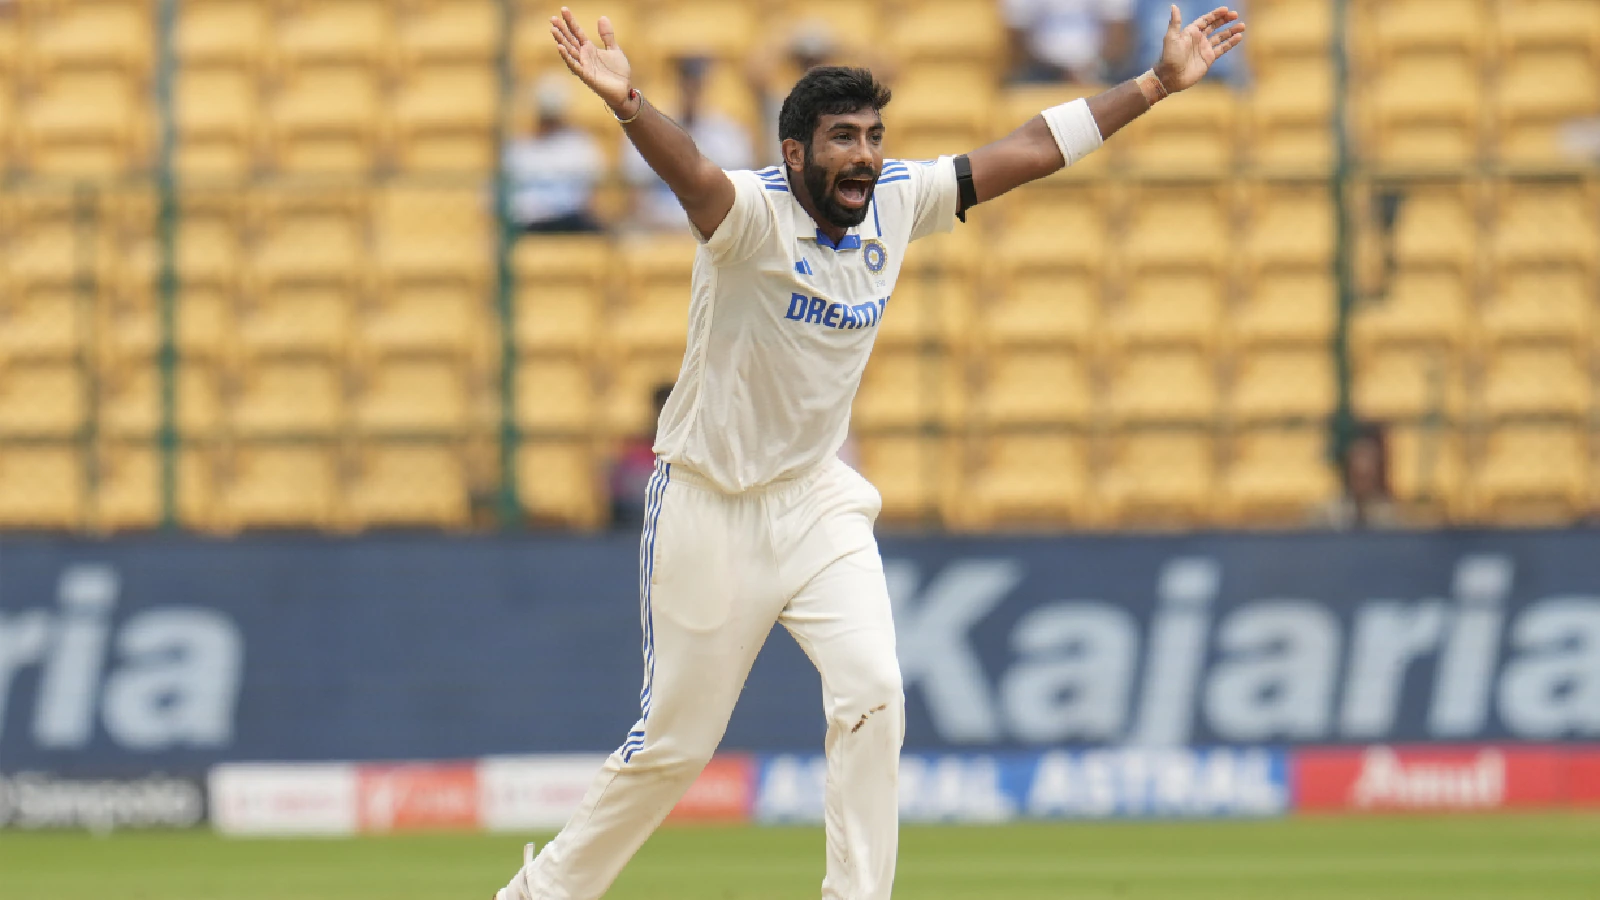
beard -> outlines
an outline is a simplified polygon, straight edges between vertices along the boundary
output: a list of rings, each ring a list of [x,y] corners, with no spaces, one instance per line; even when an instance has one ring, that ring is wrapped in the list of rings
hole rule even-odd
[[[815,163],[811,148],[807,144],[802,175],[804,183],[818,213],[831,225],[842,228],[849,228],[862,224],[870,207],[875,190],[876,174],[870,167],[856,167],[841,173],[830,181],[827,171]],[[874,185],[868,189],[865,203],[858,209],[849,209],[837,202],[835,189],[840,182],[851,178],[865,178]]]

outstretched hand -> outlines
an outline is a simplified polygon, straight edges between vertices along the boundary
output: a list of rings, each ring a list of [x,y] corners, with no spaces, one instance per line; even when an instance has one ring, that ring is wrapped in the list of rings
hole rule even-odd
[[[1226,7],[1220,7],[1198,18],[1186,28],[1182,26],[1181,13],[1177,5],[1172,5],[1169,26],[1164,37],[1162,55],[1153,68],[1166,90],[1174,93],[1195,85],[1219,58],[1238,45],[1244,38],[1245,24],[1237,21],[1240,14]]]
[[[601,16],[596,29],[602,45],[597,45],[587,37],[568,8],[562,6],[560,15],[551,17],[551,31],[559,54],[569,70],[614,110],[620,110],[631,94],[631,66],[619,46],[609,18]]]

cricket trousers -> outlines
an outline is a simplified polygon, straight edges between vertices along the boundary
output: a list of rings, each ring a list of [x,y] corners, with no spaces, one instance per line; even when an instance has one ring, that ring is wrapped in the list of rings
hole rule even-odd
[[[609,757],[568,825],[513,880],[507,895],[535,900],[594,900],[602,895],[695,779],[718,745],[753,662],[775,622],[783,623],[820,672],[826,725],[826,869],[820,895],[827,900],[887,900],[891,893],[898,843],[898,760],[904,732],[904,706],[890,601],[872,529],[882,498],[864,478],[836,459],[803,475],[737,495],[724,494],[693,472],[658,461],[650,486],[640,552],[640,583],[644,670],[640,718],[621,747]]]

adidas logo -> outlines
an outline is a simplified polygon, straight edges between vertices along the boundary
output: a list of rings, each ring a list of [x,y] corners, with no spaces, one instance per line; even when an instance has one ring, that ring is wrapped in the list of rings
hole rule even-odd
[[[803,258],[795,264],[795,271],[799,274],[809,276],[813,276],[814,272],[808,260]]]

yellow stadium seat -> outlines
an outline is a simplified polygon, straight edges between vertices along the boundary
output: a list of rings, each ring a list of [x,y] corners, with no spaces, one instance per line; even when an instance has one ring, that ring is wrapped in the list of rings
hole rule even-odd
[[[237,205],[231,202],[221,206],[212,206],[203,200],[191,197],[180,199],[177,227],[174,235],[175,263],[180,284],[185,289],[200,285],[218,288],[231,295],[236,291],[244,266],[241,250],[241,238]],[[152,255],[159,251],[159,245],[153,241],[149,246]]]
[[[1421,52],[1450,52],[1470,56],[1479,52],[1484,35],[1489,33],[1485,5],[1481,0],[1367,0],[1360,7],[1370,18],[1370,45],[1378,54],[1391,55]]]
[[[1403,190],[1394,228],[1394,258],[1401,269],[1454,268],[1464,276],[1471,275],[1478,259],[1475,207],[1461,191],[1447,188],[1440,190],[1419,187]]]
[[[945,354],[906,353],[878,353],[868,363],[854,406],[853,421],[863,428],[887,428],[940,423],[952,424],[961,421],[966,411],[966,388],[964,374],[958,362]]]
[[[1466,471],[1460,437],[1447,425],[1424,424],[1413,426],[1389,426],[1385,432],[1390,490],[1396,498],[1417,511],[1440,510],[1450,519],[1463,515],[1468,510],[1468,499],[1464,488]]]
[[[254,164],[258,140],[259,102],[254,76],[247,72],[223,69],[184,74],[178,79],[174,109],[177,133],[176,164],[181,172],[192,177],[238,177],[248,175]]]
[[[1499,4],[1500,13],[1493,32],[1507,51],[1514,52],[1533,49],[1574,49],[1586,51],[1593,56],[1600,56],[1600,7],[1589,0],[1516,0]]]
[[[341,291],[350,296],[367,280],[368,252],[364,238],[351,223],[341,223],[333,220],[304,222],[285,220],[271,224],[257,242],[246,268],[247,282],[255,293],[271,293],[281,286],[322,287]]]
[[[368,171],[374,166],[381,118],[381,104],[376,77],[364,69],[343,69],[327,71],[310,71],[294,77],[276,98],[270,109],[269,140],[274,161],[283,171],[295,173],[348,174]]]
[[[1482,314],[1481,325],[1484,338],[1492,344],[1515,343],[1567,343],[1581,346],[1588,343],[1591,331],[1593,293],[1585,277],[1578,273],[1560,270],[1522,270],[1506,274]]]
[[[388,63],[395,43],[392,28],[391,5],[380,0],[302,0],[288,5],[288,15],[279,22],[277,34],[277,49],[284,63],[293,68],[310,65],[355,65],[378,67]]]
[[[350,344],[353,300],[339,290],[320,287],[293,287],[255,298],[238,306],[236,340],[240,350],[251,356],[313,355],[333,358],[342,356]]]
[[[47,293],[0,298],[0,364],[17,359],[69,359],[81,349],[88,323],[84,304],[67,297]]]
[[[691,275],[695,255],[692,239],[685,236],[640,239],[632,241],[623,249],[624,273],[627,285],[626,310],[619,317],[609,336],[616,346],[626,353],[657,353],[683,346],[687,336]]]
[[[1166,526],[1204,524],[1212,517],[1217,486],[1214,442],[1208,432],[1184,430],[1168,431],[1127,431],[1116,438],[1111,466],[1096,477],[1105,512],[1114,524]]]
[[[1585,161],[1581,153],[1564,145],[1562,131],[1569,123],[1596,115],[1600,108],[1600,60],[1592,60],[1584,53],[1555,53],[1549,50],[1540,50],[1512,58],[1501,73],[1496,94],[1496,110],[1499,156],[1504,161],[1528,164],[1579,164]]]
[[[71,447],[11,445],[0,449],[0,528],[17,529],[73,529],[79,527],[83,519],[86,495],[85,482],[86,470],[80,451]]]
[[[975,316],[975,323],[993,353],[1004,347],[1037,345],[1087,347],[1097,335],[1096,324],[1099,317],[1101,287],[1097,279],[1077,273],[1027,272],[1013,272],[1007,279],[1002,295],[984,300],[982,311]]]
[[[1358,349],[1365,352],[1380,346],[1403,344],[1433,344],[1451,348],[1460,347],[1464,342],[1470,321],[1466,286],[1453,271],[1402,272],[1391,284],[1389,296],[1371,304],[1357,313],[1352,323],[1353,338]]]
[[[684,353],[680,347],[678,351],[635,355],[610,368],[604,403],[605,426],[612,435],[653,435],[657,424],[651,404],[654,392],[660,386],[673,386],[679,374]]]
[[[395,292],[361,308],[356,327],[356,338],[362,354],[372,356],[445,356],[459,359],[482,358],[485,352],[486,300],[477,294],[445,286],[421,286]]]
[[[1249,9],[1249,38],[1244,47],[1253,63],[1259,60],[1275,62],[1287,57],[1325,54],[1331,47],[1334,17],[1333,4],[1327,0],[1274,0],[1252,4]]]
[[[1244,253],[1248,264],[1254,272],[1287,268],[1326,270],[1332,261],[1337,217],[1328,188],[1319,186],[1285,188],[1270,186],[1262,189],[1245,241]]]
[[[1579,185],[1558,182],[1546,185],[1515,185],[1504,188],[1492,242],[1493,257],[1503,277],[1511,271],[1527,269],[1572,268],[1592,276],[1600,269],[1600,233],[1597,229],[1594,193]]]
[[[1233,342],[1244,348],[1269,345],[1327,345],[1334,333],[1338,304],[1334,280],[1327,271],[1289,271],[1262,274],[1249,287],[1250,295],[1244,306],[1229,317],[1228,325]]]
[[[1222,483],[1222,504],[1231,523],[1249,526],[1305,524],[1318,505],[1330,499],[1337,492],[1337,479],[1328,455],[1328,431],[1321,427],[1251,429],[1237,436],[1233,455]]]
[[[1413,419],[1436,416],[1453,418],[1459,415],[1464,405],[1464,390],[1460,366],[1454,355],[1436,348],[1405,348],[1380,352],[1360,360],[1353,373],[1353,405],[1360,418],[1376,420]]]
[[[29,100],[20,117],[19,138],[29,167],[37,174],[55,176],[104,176],[121,174],[144,164],[151,119],[149,106],[128,82],[117,76],[97,75],[59,75]]]
[[[373,212],[375,239],[374,253],[379,279],[388,291],[407,283],[453,283],[475,291],[487,286],[495,245],[491,229],[490,199],[479,186],[409,184],[387,188],[377,198]]]
[[[994,354],[988,359],[981,389],[976,394],[972,405],[977,418],[986,426],[1083,424],[1088,420],[1094,402],[1084,360],[1078,356],[1057,351],[1020,350]]]
[[[402,64],[408,67],[436,64],[476,64],[487,67],[493,63],[498,52],[501,23],[500,3],[495,0],[441,0],[408,12],[400,22],[398,30],[398,46]]]
[[[186,70],[222,67],[253,71],[259,68],[271,43],[268,38],[273,0],[188,0],[180,5],[176,24],[176,53]]]
[[[6,274],[11,290],[22,296],[43,290],[55,296],[81,299],[84,284],[92,285],[106,270],[104,252],[109,249],[103,235],[75,227],[70,223],[47,222],[36,225],[29,223],[20,224],[12,238],[6,262]]]
[[[517,449],[517,491],[523,508],[528,516],[537,523],[555,524],[592,529],[602,523],[604,512],[600,492],[601,476],[593,450],[586,441],[525,441]]]
[[[1286,173],[1325,172],[1332,167],[1334,152],[1332,123],[1334,80],[1330,61],[1323,54],[1281,60],[1262,73],[1249,101],[1250,136],[1244,149],[1253,163],[1269,171]],[[1251,42],[1256,38],[1252,20]]]
[[[578,360],[555,358],[524,360],[518,364],[516,382],[516,416],[519,427],[529,432],[586,433],[593,423],[595,412],[593,377],[588,365]]]
[[[141,79],[147,76],[155,46],[155,20],[149,7],[142,3],[96,2],[65,5],[35,19],[28,42],[29,61],[40,73],[48,75],[65,70],[110,70],[130,78]]]
[[[1482,101],[1479,68],[1469,60],[1455,57],[1401,57],[1380,71],[1367,101],[1373,120],[1375,143],[1373,154],[1379,163],[1415,167],[1456,167],[1478,156],[1479,124]]]
[[[15,98],[9,89],[0,89],[0,171],[8,171],[14,166],[14,158],[17,154],[16,137],[18,126]],[[0,46],[0,56],[7,52]],[[0,77],[5,74],[0,70]]]
[[[993,67],[1004,47],[1005,31],[996,4],[983,0],[928,0],[905,8],[895,17],[889,32],[888,51],[906,66],[935,61],[945,64],[959,60],[969,61],[973,66]]]
[[[233,430],[247,436],[285,435],[324,435],[333,432],[342,421],[344,406],[344,386],[341,372],[326,361],[296,360],[259,361],[243,373],[241,389],[227,410]]]
[[[1212,360],[1208,355],[1193,350],[1161,350],[1132,354],[1124,358],[1107,394],[1108,412],[1113,422],[1124,424],[1157,423],[1207,424],[1215,418],[1218,408],[1218,395]]]
[[[894,102],[885,110],[885,121],[895,136],[897,152],[901,133],[918,130],[951,132],[955,139],[980,140],[988,127],[995,96],[993,83],[973,79],[969,70],[963,67],[925,66],[909,72],[894,85]],[[961,152],[959,147],[953,146],[945,152]]]
[[[861,473],[878,490],[883,502],[879,522],[906,525],[929,525],[939,522],[943,510],[951,509],[958,501],[963,468],[958,449],[949,439],[917,434],[894,434],[872,435],[862,434],[858,440]]]
[[[581,284],[598,293],[603,290],[614,269],[610,240],[606,237],[586,235],[523,235],[513,248],[512,267],[520,290],[535,290],[550,284]]]
[[[1505,349],[1491,358],[1485,372],[1481,398],[1484,412],[1492,417],[1553,416],[1578,417],[1588,415],[1592,392],[1589,371],[1576,354],[1563,347],[1516,347]]]
[[[1124,247],[1125,259],[1135,271],[1161,268],[1211,271],[1220,274],[1230,256],[1231,230],[1225,205],[1217,190],[1210,188],[1147,187],[1135,199]]]
[[[1304,422],[1322,420],[1333,412],[1337,397],[1332,354],[1326,349],[1297,350],[1258,350],[1242,358],[1228,406],[1236,421],[1253,422],[1294,420]]]
[[[111,531],[154,528],[162,523],[164,510],[163,453],[153,442],[101,444],[96,457],[98,481],[93,496],[93,522],[98,529]],[[207,527],[213,498],[214,465],[209,453],[196,448],[178,450],[174,462],[175,515],[182,526]]]
[[[962,502],[957,507],[960,525],[985,528],[1024,522],[1052,524],[1083,522],[1092,515],[1085,439],[1077,436],[1051,434],[1023,433],[991,435],[984,443],[979,464],[970,476]]]
[[[551,284],[525,283],[517,286],[515,314],[516,344],[522,352],[585,355],[593,353],[599,341],[603,296],[590,285],[579,282],[558,282]]]
[[[1122,350],[1148,346],[1210,348],[1216,344],[1222,320],[1222,284],[1210,274],[1165,270],[1146,273],[1130,283],[1123,303],[1108,316],[1106,334],[1112,345]]]
[[[174,346],[186,360],[212,360],[231,357],[236,349],[233,305],[225,294],[203,288],[185,288],[174,298]],[[100,354],[108,360],[153,360],[161,350],[163,330],[162,311],[153,300],[140,300],[135,302],[102,304],[97,325]]]
[[[76,435],[86,422],[88,405],[86,373],[73,362],[12,363],[0,370],[0,435],[36,437],[66,437]]]
[[[362,528],[402,526],[426,526],[454,528],[466,525],[470,516],[469,494],[461,459],[451,447],[427,444],[380,443],[368,445],[361,454],[358,469],[346,492],[346,511],[352,524]]]
[[[228,531],[256,528],[303,528],[326,529],[336,523],[340,477],[335,453],[321,445],[269,444],[241,445],[223,470],[227,473],[219,487],[215,512],[217,526]]]
[[[1020,193],[1014,203],[1025,203],[1009,215],[1004,239],[993,249],[1003,271],[1012,276],[1042,272],[1053,278],[1064,272],[1083,272],[1097,274],[1103,270],[1108,253],[1104,198],[1097,193],[1038,189],[1041,197],[1024,199]]]
[[[651,13],[649,27],[649,42],[657,53],[665,57],[705,55],[732,60],[740,59],[751,46],[757,34],[757,9],[742,0],[682,0]],[[586,30],[594,29],[594,22],[580,20],[578,24]]]
[[[352,399],[351,409],[355,423],[365,431],[392,434],[448,434],[458,432],[468,422],[468,399],[465,372],[450,359],[419,359],[391,359],[370,367],[357,379],[359,386]]]
[[[1219,84],[1200,84],[1163,104],[1160,115],[1141,118],[1128,129],[1126,153],[1129,163],[1139,171],[1158,174],[1219,175],[1230,171],[1235,161],[1235,132],[1239,104],[1233,89]]]
[[[104,374],[100,382],[98,426],[102,433],[117,438],[148,438],[159,433],[162,422],[161,376],[155,363],[121,368]],[[185,363],[174,375],[174,425],[183,436],[207,437],[213,434],[223,415],[218,376],[210,367]]]
[[[493,169],[497,153],[494,141],[499,109],[498,84],[495,71],[482,66],[424,70],[407,79],[398,90],[392,104],[397,163],[409,172],[460,172],[487,173]]]
[[[1490,433],[1482,462],[1474,468],[1473,491],[1476,508],[1491,520],[1509,524],[1567,524],[1585,508],[1587,501],[1589,462],[1584,432],[1576,426],[1548,424],[1519,424],[1500,426]]]
[[[955,273],[919,278],[920,273],[914,272],[898,281],[879,321],[876,346],[894,349],[936,344],[947,346],[964,346],[971,332],[974,296],[978,287],[971,279]]]

